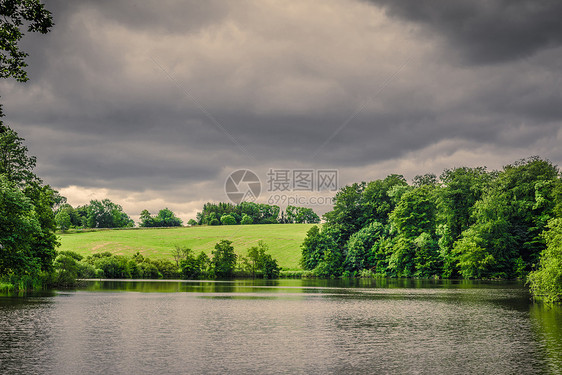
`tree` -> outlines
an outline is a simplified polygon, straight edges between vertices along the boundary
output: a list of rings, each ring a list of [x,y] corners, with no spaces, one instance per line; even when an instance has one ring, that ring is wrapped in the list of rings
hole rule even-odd
[[[504,278],[524,277],[538,261],[539,255],[545,247],[544,239],[541,235],[549,218],[554,217],[556,202],[553,192],[558,179],[558,169],[549,160],[543,160],[538,157],[532,157],[505,166],[492,182],[480,200],[475,203],[473,208],[474,222],[469,229],[464,232],[453,250],[461,260],[463,251],[467,251],[470,244],[476,244],[482,249],[474,248],[469,253],[490,254],[495,261],[481,263],[477,258],[475,267],[479,267],[481,277]],[[465,236],[468,240],[460,242]]]
[[[364,269],[373,269],[376,265],[376,261],[375,254],[371,250],[376,242],[384,235],[384,227],[381,223],[374,221],[351,236],[346,245],[347,253],[346,251],[345,266],[346,270],[351,271],[358,271]]]
[[[437,179],[436,175],[431,173],[427,173],[429,174],[420,175],[416,175],[413,180],[413,186],[417,188],[423,186],[436,186],[438,182]]]
[[[112,202],[108,198],[101,201],[97,200],[92,200],[87,208],[87,227],[92,228],[113,228],[132,227],[134,224],[133,220],[124,212],[121,206]]]
[[[149,211],[145,209],[141,212],[140,217],[141,222],[140,223],[140,227],[176,227],[182,225],[182,220],[176,217],[174,213],[167,208],[163,208],[165,209],[160,210],[156,217],[152,217]]]
[[[27,66],[24,59],[29,55],[19,49],[19,43],[24,34],[21,29],[26,22],[28,32],[34,32],[47,33],[54,24],[52,18],[51,13],[37,0],[7,0],[1,2],[0,7],[0,48],[0,77],[5,78],[14,77],[17,81],[24,82],[28,80],[27,74],[24,68]]]
[[[79,268],[80,268],[79,263],[82,259],[80,255],[71,251],[65,251],[58,254],[54,261],[54,279],[56,285],[65,286],[71,286],[75,284],[78,276]]]
[[[460,237],[462,233],[475,223],[474,206],[480,200],[494,178],[494,174],[487,172],[485,167],[470,168],[464,167],[452,169],[446,169],[440,176],[442,187],[438,190],[437,203],[438,211],[437,215],[439,242],[440,251],[441,251],[444,263],[444,275],[447,277],[453,277],[458,276],[458,268],[455,260],[452,254],[453,245]]]
[[[296,207],[289,204],[286,209],[286,217],[283,221],[287,223],[305,223],[316,224],[320,222],[320,218],[311,208],[301,207]]]
[[[436,206],[434,196],[434,188],[428,185],[425,185],[408,192],[404,194],[395,208],[389,216],[393,226],[401,233],[408,237],[418,237],[422,232],[435,233],[436,215]]]
[[[350,236],[361,228],[363,223],[363,216],[362,195],[366,185],[364,181],[361,183],[355,183],[350,186],[346,186],[340,189],[336,194],[334,198],[334,206],[333,210],[325,214],[324,217],[329,225],[333,225],[338,227],[340,233],[338,241],[343,246]]]
[[[179,263],[181,274],[184,279],[197,279],[200,273],[200,270],[195,257],[193,255],[191,249],[187,248],[181,248],[179,249],[182,254],[182,258]]]
[[[267,244],[263,241],[259,241],[257,246],[254,246],[248,249],[248,270],[254,278],[257,275],[264,277],[262,278],[271,279],[278,278],[280,270],[276,260],[269,254],[267,254],[268,248]]]
[[[41,230],[40,222],[34,209],[31,200],[18,188],[14,182],[9,181],[5,176],[0,174],[0,275],[10,275],[35,274],[40,271],[40,262],[34,255],[34,251],[33,246],[35,242],[35,237],[40,236]]]
[[[67,211],[60,211],[60,212],[56,214],[55,219],[56,222],[58,227],[63,231],[69,229],[71,225],[71,218]]]
[[[164,227],[173,227],[182,226],[182,220],[175,216],[174,212],[167,208],[163,208],[165,209],[160,210],[156,218],[155,219],[156,224],[157,222],[157,226]]]
[[[0,122],[0,175],[11,198],[16,199],[20,196],[15,190],[19,191],[28,199],[20,208],[25,207],[30,217],[34,217],[39,225],[40,231],[32,236],[30,248],[26,257],[29,267],[22,265],[22,269],[37,270],[36,274],[41,271],[49,271],[52,267],[52,262],[55,256],[55,248],[58,244],[55,236],[56,224],[53,209],[62,200],[58,193],[45,184],[34,174],[35,158],[27,154],[27,148],[23,143],[23,139],[14,131]],[[5,234],[13,238],[21,238],[23,248],[26,241],[28,225],[11,227],[11,232]],[[14,209],[8,201],[0,202],[0,206],[7,204],[7,206],[0,209],[8,212]],[[24,215],[22,211],[17,215]]]
[[[319,276],[338,276],[342,273],[343,262],[345,258],[342,249],[334,239],[338,236],[334,232],[334,226],[323,225],[321,232],[318,226],[314,226],[310,228],[301,246],[302,254],[301,263],[304,269],[309,270],[313,270],[320,272]]]
[[[67,203],[63,203],[56,209],[55,213],[55,217],[60,213],[64,212],[68,215],[70,219],[70,223],[69,228],[74,227],[80,227],[82,224],[81,218],[80,214],[77,209],[74,209],[71,205]]]
[[[253,223],[253,221],[251,217],[246,214],[245,213],[242,217],[241,222],[242,225],[248,225]]]
[[[36,163],[36,157],[28,155],[28,149],[23,143],[24,139],[18,136],[16,132],[9,127],[5,125],[0,120],[0,174],[3,174],[8,180],[13,182],[20,187],[36,183],[37,184],[41,183],[40,179],[33,173]]]
[[[533,296],[544,298],[548,302],[562,302],[562,218],[557,218],[550,221],[543,235],[546,241],[546,247],[540,254],[540,264],[538,269],[530,273],[528,279]]]
[[[211,265],[211,261],[207,254],[203,251],[201,251],[199,255],[196,258],[196,264],[198,265],[200,272],[200,277],[204,277],[208,274],[209,270],[209,268]]]
[[[154,225],[154,220],[148,210],[145,209],[141,212],[140,217],[140,222],[139,226],[142,227],[153,227]]]
[[[215,276],[219,278],[228,278],[233,276],[233,273],[236,266],[236,261],[237,257],[232,246],[231,247],[232,242],[228,240],[222,240],[215,245],[215,250],[212,251],[213,257],[211,262],[214,272]]]
[[[236,222],[235,218],[231,215],[223,215],[220,219],[221,223],[224,225],[235,225],[236,223]]]

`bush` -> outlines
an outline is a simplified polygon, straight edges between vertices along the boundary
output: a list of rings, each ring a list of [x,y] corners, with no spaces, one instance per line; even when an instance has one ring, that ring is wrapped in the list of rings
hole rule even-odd
[[[220,220],[223,225],[235,225],[236,223],[236,219],[231,215],[223,215]]]
[[[160,274],[158,269],[154,264],[150,263],[145,260],[145,262],[141,263],[139,266],[141,270],[142,278],[149,279],[156,279],[160,278]]]
[[[242,225],[246,225],[253,224],[253,221],[251,217],[245,214],[242,216],[241,223]]]
[[[58,254],[53,263],[54,267],[54,281],[55,285],[64,286],[70,286],[75,285],[78,274],[78,265],[76,260],[71,256],[64,254]]]
[[[96,276],[96,270],[94,266],[90,264],[83,261],[77,263],[78,269],[78,278],[82,278],[86,279],[91,278],[95,278]]]
[[[112,256],[110,257],[104,257],[99,259],[94,262],[94,268],[103,270],[104,277],[109,278],[131,278],[129,267],[128,268],[126,260],[118,258],[117,256]]]
[[[151,262],[158,270],[161,275],[163,279],[175,279],[179,277],[180,273],[177,266],[169,260],[165,259],[157,259]]]

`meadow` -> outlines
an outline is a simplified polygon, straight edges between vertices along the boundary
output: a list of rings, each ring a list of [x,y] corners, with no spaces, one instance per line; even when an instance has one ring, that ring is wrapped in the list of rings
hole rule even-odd
[[[287,270],[294,270],[301,269],[299,263],[301,256],[301,245],[308,231],[314,224],[267,224],[263,225],[207,226],[180,227],[176,228],[142,228],[77,231],[59,234],[60,246],[59,251],[72,250],[84,256],[107,251],[115,254],[131,256],[138,251],[144,256],[153,259],[161,258],[172,259],[171,251],[177,246],[189,247],[197,254],[203,251],[210,255],[216,243],[223,239],[232,241],[236,253],[243,256],[247,255],[247,249],[256,245],[262,239],[269,247],[269,253],[277,260],[280,267]]]

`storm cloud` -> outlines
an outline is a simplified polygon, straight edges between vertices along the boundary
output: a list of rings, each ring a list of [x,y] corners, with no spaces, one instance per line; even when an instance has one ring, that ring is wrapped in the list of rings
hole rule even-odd
[[[562,160],[561,134],[562,104],[562,27],[556,19],[562,7],[555,1],[352,1],[334,0],[322,2],[232,1],[165,1],[119,1],[45,2],[54,15],[56,27],[47,35],[27,35],[23,46],[29,53],[29,83],[0,82],[6,121],[25,138],[32,154],[38,157],[37,173],[68,197],[71,204],[85,204],[89,199],[109,197],[122,204],[131,215],[168,206],[189,219],[205,201],[225,201],[224,182],[230,172],[244,167],[253,170],[264,180],[269,168],[338,169],[340,185],[400,173],[410,178],[419,173],[439,173],[445,168],[464,165],[496,168],[525,156],[539,155],[558,163]],[[314,208],[324,213],[330,206]]]

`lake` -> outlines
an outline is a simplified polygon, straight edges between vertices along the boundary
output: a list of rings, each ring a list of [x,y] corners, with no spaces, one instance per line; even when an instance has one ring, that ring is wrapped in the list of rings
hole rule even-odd
[[[242,280],[222,282],[216,281],[90,281],[76,290],[62,290],[17,297],[3,295],[0,299],[0,374],[11,374],[351,374],[562,374],[562,308],[533,303],[523,283],[432,280],[385,280],[286,280],[264,281]]]

